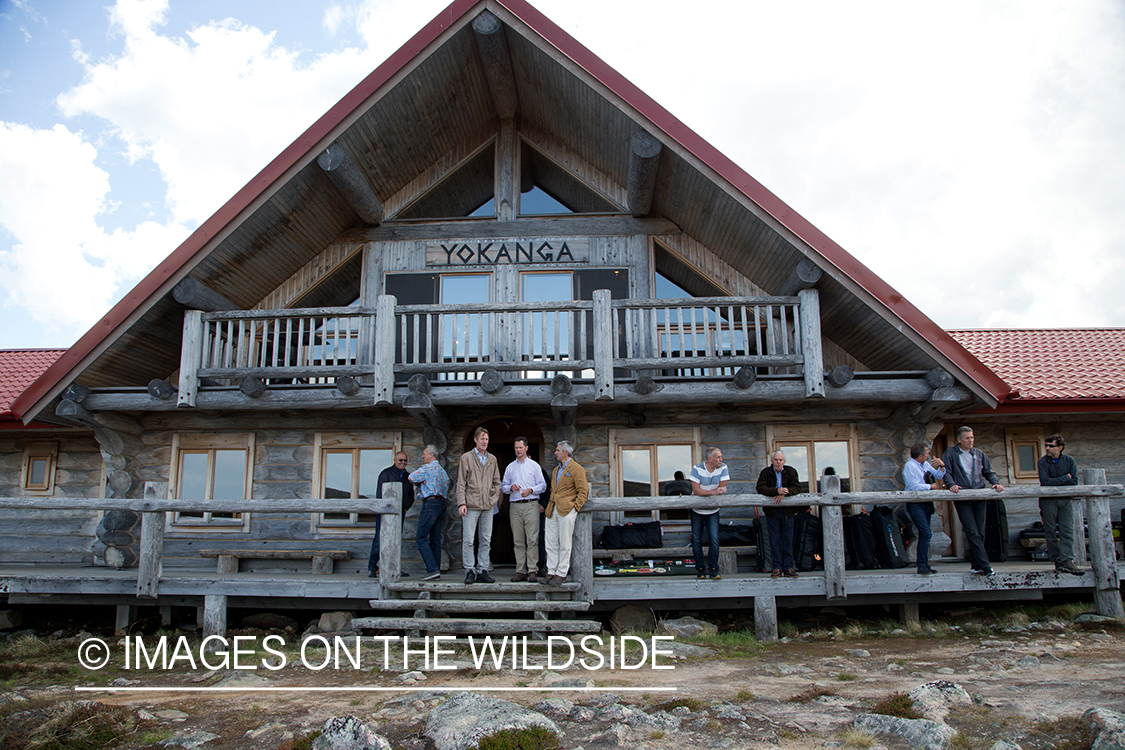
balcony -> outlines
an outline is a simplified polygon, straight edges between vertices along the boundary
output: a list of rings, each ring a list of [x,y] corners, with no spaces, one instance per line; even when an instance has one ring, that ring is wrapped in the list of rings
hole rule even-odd
[[[597,290],[592,301],[442,305],[399,305],[393,296],[380,296],[374,309],[359,307],[222,312],[186,311],[177,404],[186,407],[196,406],[201,389],[238,387],[246,397],[258,398],[271,389],[297,390],[333,386],[346,397],[370,388],[374,405],[394,403],[394,388],[424,379],[427,391],[472,384],[489,393],[550,384],[558,374],[567,375],[595,400],[612,401],[627,395],[646,395],[674,385],[704,381],[729,389],[748,390],[759,377],[781,377],[799,389],[801,398],[825,396],[816,290],[804,290],[799,297],[729,297],[650,300],[611,300],[607,290]]]

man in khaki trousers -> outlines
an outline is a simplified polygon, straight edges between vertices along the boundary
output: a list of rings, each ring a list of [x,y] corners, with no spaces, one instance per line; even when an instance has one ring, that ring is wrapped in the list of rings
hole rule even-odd
[[[554,453],[560,465],[552,472],[552,490],[550,500],[545,510],[546,520],[545,527],[548,575],[544,583],[550,586],[559,586],[564,582],[569,571],[573,537],[578,513],[588,498],[589,488],[584,468],[571,458],[574,448],[568,441],[560,441]]]

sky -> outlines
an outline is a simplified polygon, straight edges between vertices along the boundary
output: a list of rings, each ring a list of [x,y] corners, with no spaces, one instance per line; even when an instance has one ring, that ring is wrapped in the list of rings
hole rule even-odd
[[[730,158],[944,327],[1125,327],[1125,1],[880,2],[719,0],[530,0],[537,8]],[[66,347],[73,343],[170,252],[324,112],[448,4],[442,0],[368,0],[357,2],[214,0],[0,0],[0,348]]]

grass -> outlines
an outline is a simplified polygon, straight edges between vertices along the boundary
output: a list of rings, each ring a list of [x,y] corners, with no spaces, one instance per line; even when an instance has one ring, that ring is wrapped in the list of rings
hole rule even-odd
[[[134,713],[127,708],[108,706],[93,702],[32,700],[25,702],[11,702],[0,705],[0,748],[34,747],[40,750],[95,750],[117,747],[136,736],[142,726]]]
[[[661,703],[651,707],[655,711],[660,710],[669,711],[679,707],[686,707],[693,712],[699,712],[708,705],[700,699],[690,698],[676,698],[672,700]]]
[[[822,696],[832,696],[837,695],[836,691],[830,687],[811,686],[805,690],[789,698],[789,702],[800,703],[808,703]]]
[[[279,750],[310,750],[314,741],[322,734],[322,730],[316,730],[298,738],[285,742],[280,745]]]
[[[918,719],[923,718],[923,714],[915,707],[912,699],[905,693],[896,692],[883,699],[872,708],[872,713],[893,716],[908,719]]]
[[[662,739],[665,734],[662,730],[653,730],[649,735],[649,739],[656,740]]]
[[[756,656],[764,651],[766,647],[758,641],[753,632],[746,630],[737,630],[709,635],[702,635],[691,638],[690,643],[697,645],[713,648],[721,653],[724,658],[737,657],[751,657]]]
[[[835,737],[841,742],[845,748],[856,748],[862,750],[873,747],[877,742],[876,736],[865,730],[850,727],[846,727],[839,730],[835,733]]]
[[[1067,716],[1048,722],[1035,722],[1028,733],[1037,740],[1041,738],[1052,747],[1058,750],[1086,750],[1091,747],[1096,738],[1094,731],[1088,722],[1079,716]]]
[[[479,750],[552,750],[559,747],[558,737],[552,732],[542,727],[535,726],[522,729],[507,729],[481,739],[478,745]]]
[[[755,694],[747,689],[743,688],[738,691],[735,696],[735,700],[739,702],[744,702],[752,700],[755,698]]]
[[[845,672],[841,672],[836,675],[836,680],[843,682],[854,681],[857,679],[856,675],[851,673]]]

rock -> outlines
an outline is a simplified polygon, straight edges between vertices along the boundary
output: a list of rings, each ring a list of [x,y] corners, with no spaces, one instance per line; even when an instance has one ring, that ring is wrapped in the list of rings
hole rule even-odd
[[[268,630],[283,630],[291,628],[295,631],[299,626],[296,620],[290,617],[280,614],[279,613],[259,613],[250,615],[244,618],[241,623],[243,628],[254,628]]]
[[[618,723],[611,726],[604,732],[588,737],[592,744],[606,744],[612,746],[624,746],[630,743],[630,738],[631,734],[629,728],[623,724]]]
[[[901,665],[895,663],[891,663],[886,666],[886,671],[890,673],[896,672],[900,672],[905,671],[905,667]]]
[[[326,721],[321,735],[315,739],[311,746],[311,750],[392,750],[391,746],[385,738],[366,727],[366,725],[354,716],[350,716],[330,718]]]
[[[175,747],[191,749],[196,748],[219,738],[219,736],[208,732],[196,729],[193,729],[163,741],[157,744],[162,746],[171,748]]]
[[[914,720],[875,714],[859,714],[853,721],[853,726],[875,734],[902,736],[914,750],[944,750],[956,732],[946,725],[923,719]]]
[[[268,680],[252,672],[241,670],[235,670],[216,683],[214,687],[259,687],[268,684]]]
[[[114,687],[123,687],[140,684],[140,680],[131,680],[124,678],[117,678],[109,684]]]
[[[272,722],[251,730],[249,730],[245,733],[244,737],[248,739],[257,739],[265,734],[276,733],[280,735],[284,735],[288,733],[286,726],[278,722]]]
[[[575,705],[571,701],[560,698],[549,698],[539,702],[534,706],[535,710],[546,715],[559,719],[567,719]]]
[[[1125,750],[1125,732],[1119,732],[1108,731],[1100,733],[1092,746],[1090,750]]]
[[[591,688],[595,687],[594,681],[588,677],[576,677],[559,679],[544,684],[552,687],[568,687]]]
[[[1076,616],[1073,622],[1081,624],[1087,624],[1120,623],[1120,621],[1115,618],[1109,616],[1101,615],[1094,613],[1086,613]]]
[[[777,667],[778,672],[782,675],[803,674],[811,673],[811,669],[802,665],[778,664]]]
[[[596,719],[597,716],[593,708],[582,706],[575,706],[571,710],[566,718],[577,723],[587,723]]]
[[[680,659],[694,657],[708,657],[716,655],[716,650],[706,647],[673,641],[671,642],[661,642],[659,646],[661,651],[671,651],[674,659]],[[664,665],[665,663],[662,658],[658,663]]]
[[[1017,663],[1019,667],[1029,668],[1038,667],[1040,664],[1040,660],[1036,656],[1028,654],[1021,658]]]
[[[1013,742],[1006,740],[999,740],[991,746],[990,750],[1022,750],[1021,746]]]
[[[447,701],[431,711],[423,734],[434,743],[436,750],[464,750],[477,745],[482,738],[506,729],[522,729],[539,726],[558,735],[559,729],[555,723],[543,715],[510,702],[468,692],[457,692]]]
[[[179,721],[186,720],[189,716],[186,712],[173,709],[155,711],[155,716],[162,720],[171,721]]]
[[[339,612],[326,612],[322,614],[318,622],[318,627],[321,633],[334,633],[338,631],[351,630],[351,622],[354,617],[354,613],[338,611]]]
[[[717,625],[689,616],[671,620],[661,621],[660,628],[663,633],[678,638],[689,638],[701,635],[712,635],[717,634]]]
[[[846,651],[846,653],[852,656],[859,658],[870,658],[870,652],[864,649],[851,649]]]
[[[949,667],[942,667],[935,671],[939,674],[947,675],[951,675],[955,674],[955,670]]]
[[[11,630],[19,628],[22,624],[22,616],[19,610],[0,610],[0,630]]]
[[[596,694],[586,702],[597,705],[602,705],[619,703],[621,699],[618,695],[611,692],[605,692]]]
[[[615,703],[602,706],[596,713],[594,718],[598,721],[611,722],[619,722],[624,721],[626,717],[626,713],[623,706]]]
[[[928,719],[934,722],[943,722],[952,706],[967,706],[972,705],[972,698],[960,685],[943,680],[922,684],[910,691],[909,696],[919,711]]]
[[[633,632],[641,632],[648,633],[656,630],[656,619],[651,609],[643,606],[630,604],[619,608],[614,612],[610,620],[610,627],[613,633],[617,634]]]
[[[1100,732],[1106,731],[1117,732],[1125,732],[1125,714],[1112,710],[1101,708],[1092,708],[1082,714],[1082,718],[1087,721],[1094,730]]]

